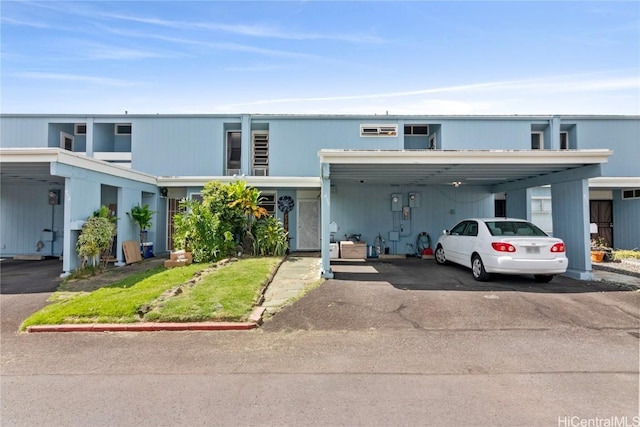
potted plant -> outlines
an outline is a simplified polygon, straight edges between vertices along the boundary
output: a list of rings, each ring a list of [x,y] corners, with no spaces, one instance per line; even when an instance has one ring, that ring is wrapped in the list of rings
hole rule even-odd
[[[150,228],[152,224],[152,217],[155,212],[151,210],[147,204],[143,205],[137,204],[127,214],[140,228],[140,238],[141,252],[145,242],[147,238],[147,233]]]
[[[593,262],[598,262],[598,263],[603,261],[606,254],[611,249],[607,245],[606,241],[602,236],[597,236],[592,238],[590,242],[590,248],[591,258]]]

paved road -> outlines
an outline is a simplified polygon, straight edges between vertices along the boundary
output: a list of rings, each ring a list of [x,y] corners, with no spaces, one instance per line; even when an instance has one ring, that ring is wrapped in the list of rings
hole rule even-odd
[[[419,264],[366,264],[378,273],[341,273],[268,321],[259,331],[233,332],[18,334],[2,327],[1,426],[24,425],[155,425],[352,425],[555,426],[597,418],[624,419],[631,425],[639,410],[639,357],[640,293],[615,286],[567,281],[564,292],[556,289],[559,283],[541,286],[521,278],[505,278],[483,286],[467,280],[470,273],[455,268],[431,271],[442,275],[439,286],[431,282]],[[15,295],[1,295],[3,319],[8,305],[16,304]],[[28,311],[41,294],[22,295]],[[398,275],[398,268],[411,280]]]

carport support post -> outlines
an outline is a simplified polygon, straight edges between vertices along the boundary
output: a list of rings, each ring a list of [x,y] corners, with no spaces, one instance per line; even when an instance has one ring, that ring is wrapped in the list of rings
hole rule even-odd
[[[333,272],[331,271],[330,260],[330,231],[331,205],[330,201],[331,195],[330,165],[326,163],[321,163],[321,176],[322,180],[321,189],[321,244],[322,272],[322,277],[329,279],[333,278]]]
[[[569,264],[566,276],[580,280],[593,280],[593,275],[590,254],[589,211],[589,192],[588,179],[579,179],[555,184],[551,184],[553,235],[565,241],[567,256],[569,260]]]

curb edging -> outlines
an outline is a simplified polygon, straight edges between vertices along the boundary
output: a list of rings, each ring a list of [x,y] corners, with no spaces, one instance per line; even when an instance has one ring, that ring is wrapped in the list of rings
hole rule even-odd
[[[31,333],[58,332],[142,332],[165,331],[217,331],[240,330],[249,330],[257,328],[262,323],[262,315],[265,311],[265,307],[256,307],[251,314],[247,322],[169,322],[165,323],[159,322],[150,322],[126,324],[72,324],[50,325],[36,325],[27,327],[26,332]]]

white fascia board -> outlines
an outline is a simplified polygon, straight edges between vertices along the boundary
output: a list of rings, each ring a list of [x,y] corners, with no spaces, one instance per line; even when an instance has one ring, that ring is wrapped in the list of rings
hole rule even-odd
[[[55,148],[2,148],[0,151],[0,161],[3,163],[36,163],[57,161],[59,149]]]
[[[640,177],[599,177],[595,178],[589,178],[589,188],[600,188],[604,189],[625,188],[636,188],[640,187]]]
[[[614,151],[606,149],[594,149],[592,150],[413,150],[409,151],[401,150],[320,150],[318,154],[321,163],[336,164],[530,164],[534,163],[547,164],[584,164],[605,163]]]
[[[228,176],[161,176],[156,179],[159,187],[200,187],[211,181],[217,181],[225,184],[241,180],[245,182],[249,186],[263,188],[321,188],[321,181],[319,177],[295,177],[273,176],[264,177],[250,176],[242,176],[238,177]]]
[[[131,169],[88,157],[83,153],[76,153],[58,148],[4,148],[0,150],[0,162],[13,163],[50,163],[55,162],[110,175],[148,184],[156,185],[156,177],[145,173],[135,171]]]

